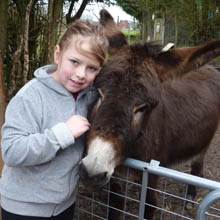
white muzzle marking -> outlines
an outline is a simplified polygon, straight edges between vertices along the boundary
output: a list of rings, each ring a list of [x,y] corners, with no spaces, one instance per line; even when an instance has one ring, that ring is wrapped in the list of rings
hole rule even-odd
[[[95,137],[97,138],[93,139],[88,149],[88,153],[86,157],[82,159],[82,162],[88,173],[90,178],[91,177],[97,175],[101,173],[107,172],[107,177],[109,180],[114,171],[116,165],[115,158],[115,154],[113,145],[111,142],[103,141],[103,139],[99,137]]]

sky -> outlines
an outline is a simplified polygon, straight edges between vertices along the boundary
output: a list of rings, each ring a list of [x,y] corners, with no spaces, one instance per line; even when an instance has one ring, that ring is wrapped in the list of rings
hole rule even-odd
[[[122,8],[118,6],[112,6],[108,7],[107,5],[99,3],[89,3],[91,4],[87,5],[85,11],[83,13],[82,17],[87,19],[91,19],[95,21],[97,21],[99,17],[99,11],[104,8],[109,11],[109,12],[113,17],[116,22],[119,16],[119,20],[126,20],[133,21],[133,17],[129,15],[125,12],[124,12]]]

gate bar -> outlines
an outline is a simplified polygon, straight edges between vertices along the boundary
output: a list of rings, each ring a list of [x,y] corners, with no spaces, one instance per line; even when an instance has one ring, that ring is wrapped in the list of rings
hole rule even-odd
[[[148,178],[149,177],[148,172],[145,168],[143,171],[142,179],[141,194],[139,209],[139,211],[138,220],[142,220],[144,219],[145,205],[147,192]]]
[[[207,220],[207,216],[205,214],[213,203],[218,200],[220,200],[220,189],[216,189],[218,190],[215,190],[207,194],[200,204],[197,210],[197,211],[196,219],[194,220]]]
[[[213,190],[220,189],[220,182],[215,181],[196,176],[181,172],[167,168],[159,166],[160,162],[155,160],[151,160],[151,162],[149,163],[129,158],[128,158],[124,161],[124,165],[125,165],[132,168],[143,171],[147,168],[148,172],[153,174],[169,178],[182,182],[192,185],[196,186],[210,190]]]

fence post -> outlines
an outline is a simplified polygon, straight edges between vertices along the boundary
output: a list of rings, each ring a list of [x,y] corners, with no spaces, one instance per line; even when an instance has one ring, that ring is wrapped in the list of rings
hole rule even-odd
[[[142,184],[141,191],[140,203],[139,210],[138,220],[143,220],[144,218],[145,206],[147,191],[148,180],[149,174],[147,168],[143,168]]]

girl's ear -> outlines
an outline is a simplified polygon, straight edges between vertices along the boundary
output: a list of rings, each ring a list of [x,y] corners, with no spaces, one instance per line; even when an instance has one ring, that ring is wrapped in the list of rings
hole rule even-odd
[[[58,45],[57,44],[54,50],[54,63],[57,64],[59,63],[60,55],[61,51],[60,53],[60,46]]]

